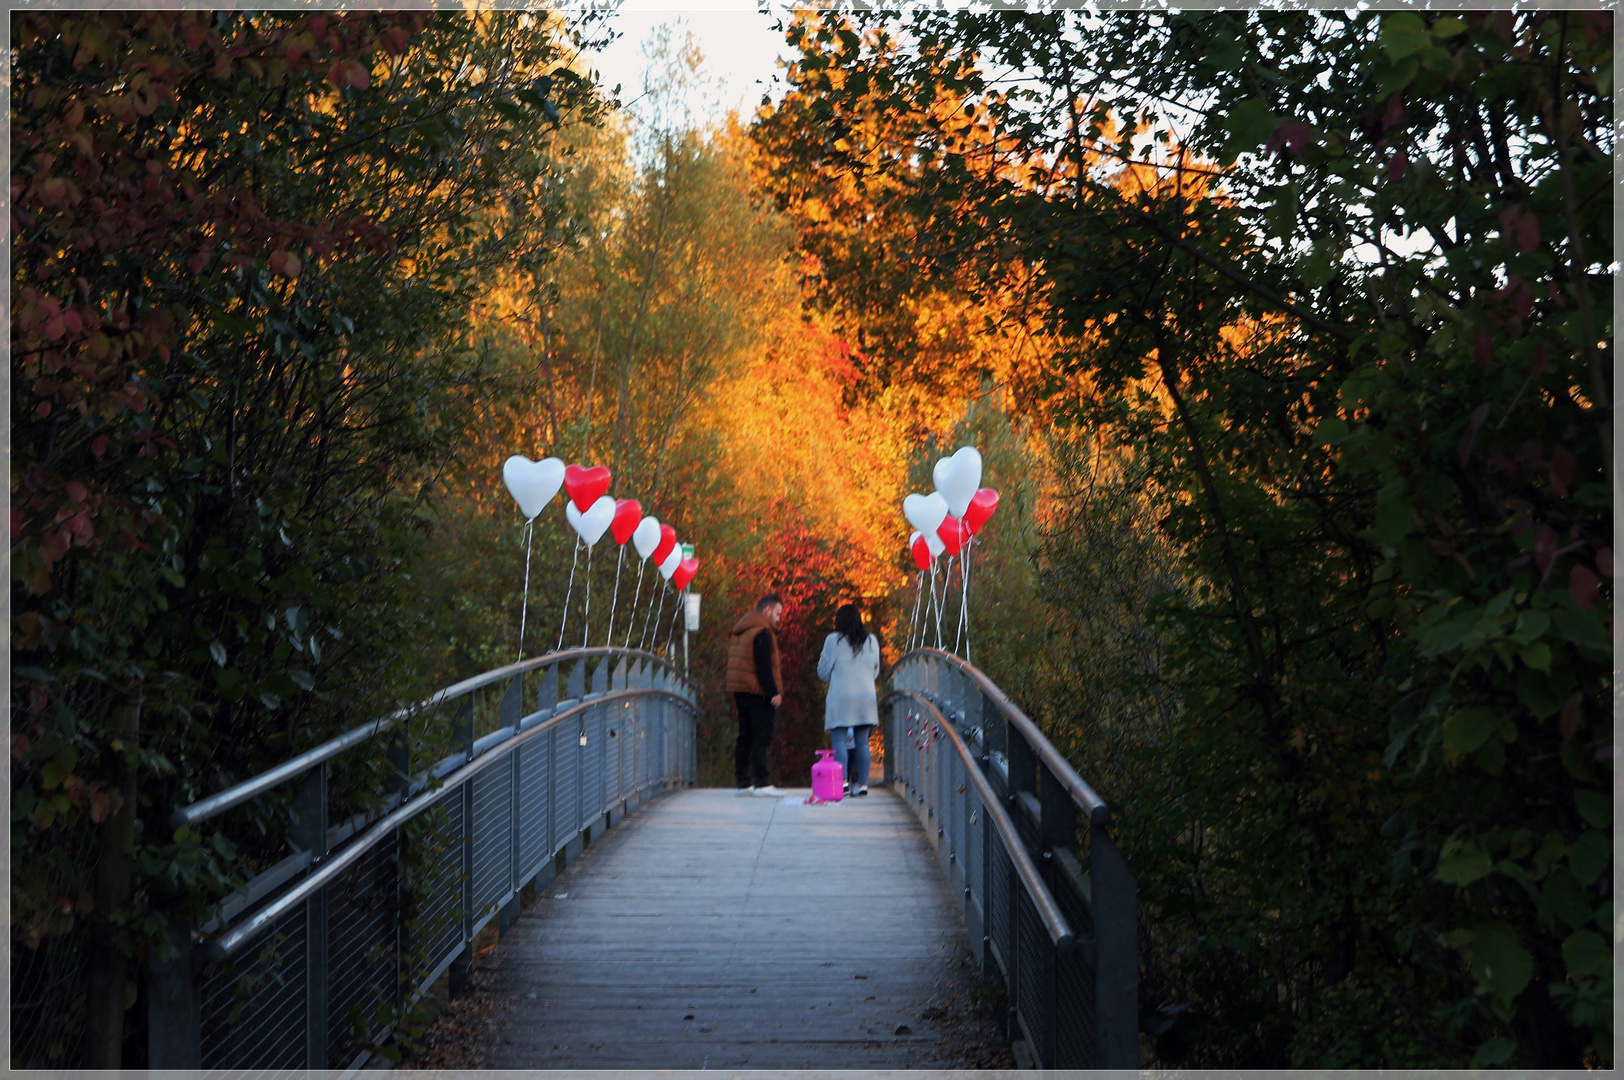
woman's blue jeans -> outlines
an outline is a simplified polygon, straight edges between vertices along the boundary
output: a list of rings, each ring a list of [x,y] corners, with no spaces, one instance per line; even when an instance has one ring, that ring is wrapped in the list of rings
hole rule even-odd
[[[841,764],[847,782],[851,784],[854,790],[867,787],[871,763],[869,736],[873,726],[865,725],[854,727],[838,727],[829,730],[830,744],[834,752],[833,759]]]

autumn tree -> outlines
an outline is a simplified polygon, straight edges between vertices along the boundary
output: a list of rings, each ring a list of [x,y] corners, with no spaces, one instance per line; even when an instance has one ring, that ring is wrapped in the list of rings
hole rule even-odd
[[[777,194],[791,213],[845,192],[847,215],[801,212],[807,251],[862,272],[824,277],[847,319],[889,324],[891,298],[939,284],[989,295],[1023,267],[1051,350],[1035,376],[1056,421],[1099,434],[1153,507],[1156,527],[1179,555],[1172,586],[1146,605],[1163,679],[1178,697],[1171,738],[1130,747],[1091,741],[1100,766],[1139,780],[1120,800],[1145,900],[1144,1016],[1161,1060],[1191,1064],[1574,1064],[1610,1060],[1610,733],[1611,322],[1598,298],[1608,293],[1611,25],[1606,14],[1114,13],[917,12],[803,15],[788,30],[800,53],[784,103],[763,112],[757,139],[777,160]],[[1058,537],[1045,556],[1064,566],[1076,547]],[[862,259],[875,236],[893,250]]]

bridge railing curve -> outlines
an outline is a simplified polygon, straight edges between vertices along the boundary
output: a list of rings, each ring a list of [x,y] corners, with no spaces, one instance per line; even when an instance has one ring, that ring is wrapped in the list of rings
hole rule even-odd
[[[471,971],[475,938],[494,919],[503,931],[516,919],[525,887],[542,887],[587,844],[642,800],[696,780],[694,694],[671,661],[644,651],[602,647],[567,650],[508,665],[446,688],[426,700],[326,742],[248,781],[173,812],[171,825],[190,829],[289,785],[297,785],[285,857],[251,877],[207,927],[173,926],[174,959],[153,961],[149,974],[149,1062],[153,1069],[347,1069],[362,1063],[432,984],[450,969],[454,992]],[[340,758],[358,753],[384,754],[394,790],[380,806],[330,823],[328,777]],[[454,710],[454,752],[414,776],[408,773],[407,737],[413,717],[445,707]]]
[[[885,731],[886,779],[902,791],[925,823],[961,904],[978,962],[1007,989],[1009,1036],[1025,1040],[1041,1069],[1134,1069],[1138,1068],[1136,883],[1111,835],[1110,809],[1020,709],[984,674],[957,656],[935,649],[918,649],[900,658],[891,670]]]

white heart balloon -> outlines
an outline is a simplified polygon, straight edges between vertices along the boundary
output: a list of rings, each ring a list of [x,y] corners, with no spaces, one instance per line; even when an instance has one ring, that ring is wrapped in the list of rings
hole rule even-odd
[[[903,501],[903,511],[910,523],[922,534],[929,538],[935,537],[938,529],[942,524],[949,511],[948,502],[939,492],[928,495],[910,494]]]
[[[945,544],[936,533],[931,533],[924,536],[927,547],[933,559],[941,556],[945,550]]]
[[[566,502],[566,516],[570,524],[590,549],[605,533],[612,522],[615,511],[615,501],[612,497],[605,495],[596,500],[584,513],[577,510],[573,502]]]
[[[659,544],[660,538],[659,521],[653,516],[645,516],[637,527],[632,536],[632,542],[640,558],[645,559],[650,557]]]
[[[674,546],[664,561],[658,568],[663,578],[669,581],[681,564],[683,558],[681,544]]]
[[[933,478],[937,491],[946,499],[950,513],[957,517],[963,517],[980,486],[983,468],[980,453],[972,446],[964,446],[951,456],[940,459],[933,468]]]
[[[555,456],[534,462],[518,454],[507,459],[503,467],[503,477],[505,485],[518,504],[527,521],[537,516],[561,489],[566,465]]]

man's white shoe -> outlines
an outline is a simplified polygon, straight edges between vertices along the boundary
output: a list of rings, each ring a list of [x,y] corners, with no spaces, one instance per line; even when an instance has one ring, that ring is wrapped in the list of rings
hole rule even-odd
[[[751,796],[755,794],[757,789],[753,787],[741,787],[735,790],[738,796]]]
[[[782,796],[785,792],[772,785],[754,788],[754,794],[761,796],[772,797]]]

